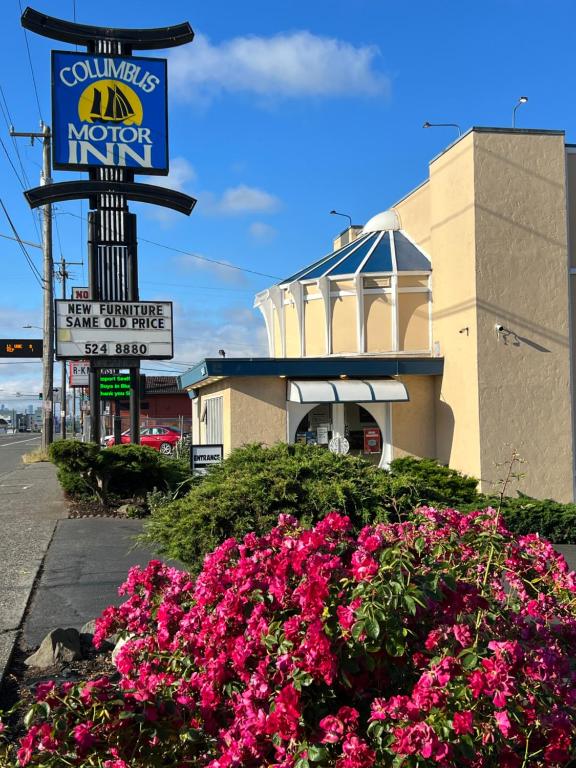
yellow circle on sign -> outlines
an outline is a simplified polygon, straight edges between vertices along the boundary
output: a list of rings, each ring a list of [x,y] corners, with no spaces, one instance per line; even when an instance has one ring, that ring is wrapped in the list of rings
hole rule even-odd
[[[105,79],[96,81],[88,86],[81,95],[78,104],[78,114],[81,121],[90,123],[97,122],[107,122],[125,125],[141,125],[143,118],[143,110],[141,102],[135,91],[124,83],[115,80]]]

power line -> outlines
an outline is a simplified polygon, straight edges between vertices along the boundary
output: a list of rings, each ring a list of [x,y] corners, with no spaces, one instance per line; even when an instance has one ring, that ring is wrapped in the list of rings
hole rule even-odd
[[[140,284],[145,285],[150,285],[193,289],[200,290],[213,290],[230,292],[253,293],[253,289],[244,289],[222,288],[219,286],[208,286],[193,284],[173,283],[169,283],[154,281],[140,281]]]
[[[21,157],[16,139],[11,132],[13,130],[12,119],[5,95],[2,87],[0,84],[0,97],[1,95],[0,107],[15,151],[26,187],[22,183],[22,182],[16,173],[20,182],[24,189],[31,187],[30,181],[25,168]],[[40,234],[36,217],[36,211],[30,210],[30,212],[37,237],[40,239]],[[9,156],[8,158],[11,165],[12,165]]]
[[[0,106],[8,132],[10,133],[13,123],[4,92],[3,88],[0,84],[0,98],[1,96]],[[29,187],[30,183],[19,151],[18,144],[15,137],[12,136],[12,143],[18,159],[23,178],[27,186]]]
[[[0,233],[0,238],[8,239],[13,241],[20,242],[24,243],[24,244],[35,248],[42,249],[43,246],[40,244],[10,236]]]
[[[0,138],[0,144],[13,171],[17,178],[19,183],[23,190],[27,189],[17,170],[13,162],[1,137]]]
[[[152,245],[185,255],[191,256],[196,259],[226,268],[248,273],[263,277],[279,280],[279,276],[265,273],[238,266],[214,259],[161,243],[155,242],[139,236],[138,238],[139,242],[145,242]],[[85,219],[67,210],[59,215],[68,215],[77,218]]]
[[[1,197],[0,200],[0,204],[4,212],[15,237],[18,242],[26,260],[29,265],[32,273],[43,291],[45,287],[43,278],[26,249],[10,217]]]
[[[38,92],[36,81],[33,68],[30,50],[26,28],[23,27],[24,34],[29,63],[32,79],[36,99],[40,120],[43,124],[43,119],[42,114]],[[21,15],[23,14],[21,0],[18,0]]]

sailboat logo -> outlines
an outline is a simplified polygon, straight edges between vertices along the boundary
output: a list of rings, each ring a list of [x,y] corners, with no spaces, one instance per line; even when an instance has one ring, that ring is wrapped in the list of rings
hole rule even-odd
[[[141,102],[135,91],[124,83],[113,80],[99,80],[87,87],[80,97],[78,104],[78,115],[83,122],[96,123],[105,122],[126,125],[142,125],[143,111]]]

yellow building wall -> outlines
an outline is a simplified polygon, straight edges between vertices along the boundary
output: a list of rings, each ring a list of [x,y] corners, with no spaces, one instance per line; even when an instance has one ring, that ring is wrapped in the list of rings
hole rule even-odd
[[[334,354],[343,353],[355,353],[358,351],[357,328],[357,317],[356,313],[357,303],[355,296],[346,296],[342,297],[336,297],[331,299],[332,309],[331,317],[332,327],[332,351]]]
[[[295,305],[292,303],[284,306],[285,318],[286,350],[286,357],[299,357],[301,352],[300,347],[300,337],[297,314]]]
[[[326,330],[325,309],[323,299],[316,299],[312,301],[305,302],[304,307],[305,349],[304,355],[308,356],[322,356],[326,354]]]
[[[570,266],[576,268],[576,153],[569,151],[566,155],[566,161],[567,181],[569,193],[568,196],[568,214]]]
[[[258,442],[269,445],[282,441],[286,442],[287,430],[286,399],[286,380],[278,377],[235,377],[230,379],[230,412],[232,420],[231,440],[230,445],[232,449],[239,447],[247,443]]]
[[[407,232],[412,240],[429,255],[431,250],[431,205],[430,184],[428,180],[420,186],[393,207],[399,216],[401,228]]]
[[[436,454],[435,425],[435,377],[427,376],[406,376],[398,378],[405,384],[410,398],[408,402],[391,403],[392,417],[391,431],[392,437],[392,458],[397,458],[409,455],[421,458],[435,458]]]
[[[393,349],[392,330],[392,313],[391,294],[369,294],[364,296],[365,339],[366,351],[370,353],[379,352],[389,352]]]
[[[474,134],[470,133],[430,164],[430,180],[428,185],[430,234],[429,248],[432,260],[433,328],[433,340],[438,354],[444,357],[444,375],[436,380],[436,455],[439,461],[476,477],[481,477],[480,422],[478,388],[476,321],[476,260],[474,169]],[[413,236],[409,225],[406,221],[407,231]],[[469,333],[458,331],[468,327]]]
[[[477,320],[481,454],[481,475],[484,487],[498,482],[503,470],[494,465],[505,460],[515,448],[525,461],[519,470],[525,474],[518,486],[526,494],[566,501],[573,498],[572,429],[567,258],[566,179],[564,136],[551,134],[483,133],[475,133]],[[505,333],[495,333],[495,323],[504,325]]]
[[[428,350],[430,346],[429,321],[429,302],[427,293],[413,292],[415,293],[398,293],[398,327],[399,351],[419,351]]]

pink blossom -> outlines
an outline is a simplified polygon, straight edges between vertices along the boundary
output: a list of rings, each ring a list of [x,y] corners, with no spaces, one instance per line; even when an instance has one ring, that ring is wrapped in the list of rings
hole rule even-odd
[[[496,722],[501,733],[507,738],[510,733],[512,727],[507,713],[506,711],[498,711],[494,713],[494,718]]]
[[[473,731],[473,713],[469,709],[461,712],[455,712],[453,716],[453,728],[456,734],[460,735],[474,732]]]

